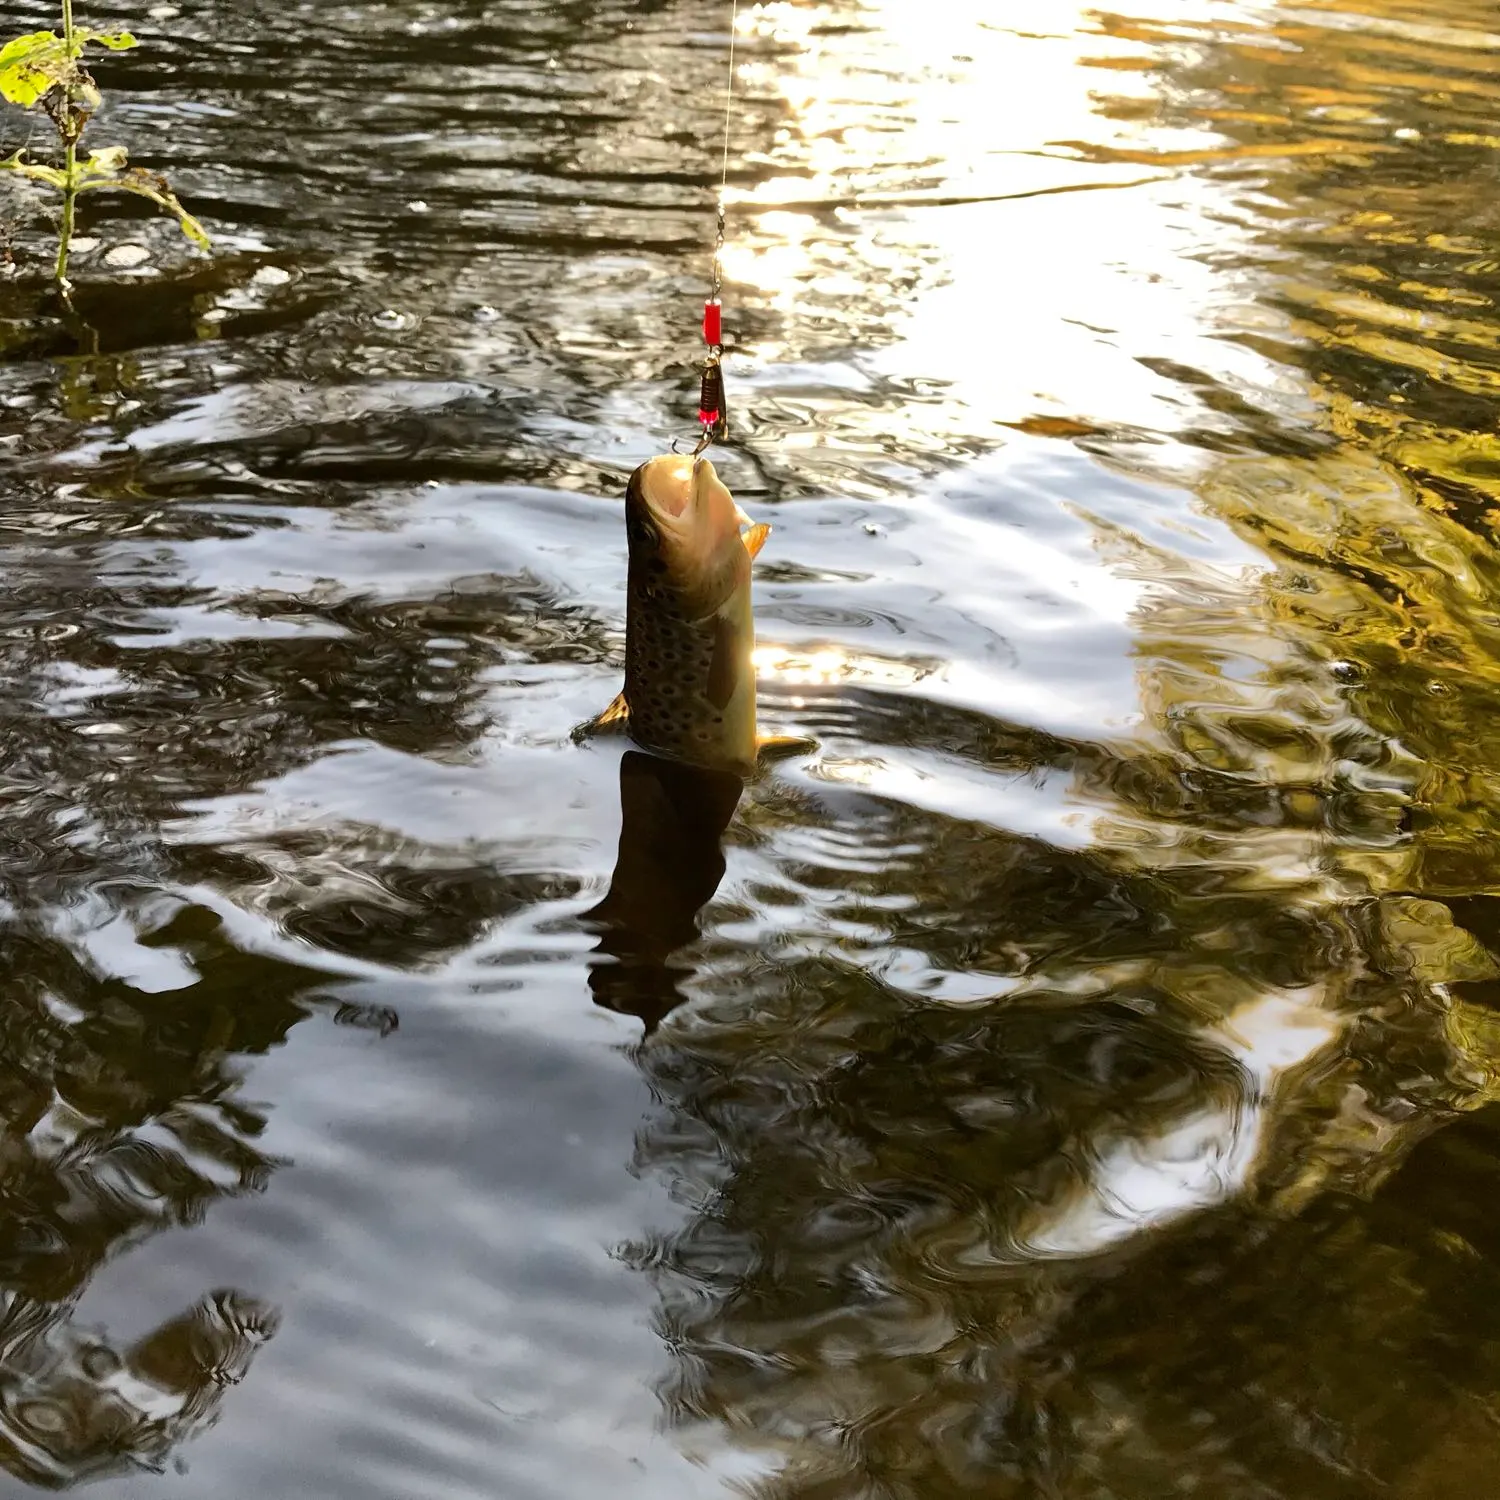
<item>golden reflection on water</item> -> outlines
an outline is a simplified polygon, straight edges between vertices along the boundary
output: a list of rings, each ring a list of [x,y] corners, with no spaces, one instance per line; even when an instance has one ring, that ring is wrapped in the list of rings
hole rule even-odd
[[[795,325],[863,284],[885,283],[891,298],[865,365],[940,377],[945,401],[878,412],[892,449],[906,456],[1001,425],[1076,440],[1120,471],[1191,484],[1218,558],[1197,565],[1119,516],[1093,518],[1108,585],[1138,585],[1128,611],[1141,720],[1107,745],[1058,754],[1084,843],[1173,902],[1270,901],[1316,942],[1250,960],[1253,926],[1232,915],[1155,954],[1077,969],[1066,954],[990,981],[1015,1009],[1139,996],[1142,1014],[1186,1017],[1203,1063],[1198,1085],[1139,1117],[1070,1123],[1069,1167],[1010,1213],[987,1203],[968,1243],[924,1242],[937,1282],[980,1266],[1017,1268],[1017,1281],[980,1315],[1055,1328],[1074,1294],[1019,1268],[1103,1256],[1183,1219],[1236,1205],[1275,1215],[1306,1214],[1330,1187],[1373,1192],[1438,1123],[1500,1099],[1494,959],[1446,902],[1460,896],[1493,942],[1500,762],[1500,572],[1495,559],[1495,331],[1486,315],[1500,286],[1491,191],[1500,69],[1478,8],[1361,4],[1258,8],[1185,4],[1149,19],[1056,5],[1027,17],[981,5],[872,4],[854,13],[869,64],[851,75],[823,6],[758,6],[745,24],[795,50],[745,75],[782,96],[794,116],[769,164],[796,164],[736,199],[731,276]],[[918,1456],[927,1435],[971,1423],[980,1384],[920,1392],[911,1380],[916,1345],[946,1372],[995,1354],[938,1294],[897,1314],[889,1341],[844,1329],[845,1353],[787,1346],[750,1312],[681,1313],[711,1374],[688,1403],[793,1454],[770,1494],[946,1494]],[[950,1442],[944,1483],[976,1494],[1137,1494],[1131,1472],[1166,1473],[1170,1451],[1214,1494],[1264,1494],[1244,1470],[1171,1432],[1172,1381],[1210,1427],[1231,1404],[1172,1363],[1173,1328],[1161,1329],[1163,1375],[1113,1387],[1107,1356],[1056,1402],[1100,1468],[1047,1467],[999,1418],[987,1437],[1018,1466],[1007,1478]],[[1323,1402],[1362,1455],[1274,1493],[1359,1495],[1373,1464],[1411,1497],[1462,1492],[1464,1465],[1438,1445],[1425,1457],[1385,1453],[1350,1398]],[[855,676],[850,657],[765,647],[757,658],[764,680],[823,686]],[[867,759],[829,763],[828,776],[929,806],[934,792]],[[1367,1027],[1388,1027],[1428,1070],[1396,1081],[1367,1066]],[[1076,1294],[1143,1344],[1123,1272],[1118,1290]],[[765,1383],[714,1347],[788,1358],[795,1375]],[[1316,1232],[1287,1234],[1362,1299],[1360,1273],[1317,1244]],[[808,445],[880,443],[874,425],[823,429]],[[1003,200],[1043,185],[1061,191],[1018,219]],[[786,1232],[775,1254],[818,1262],[817,1240]],[[1215,1323],[1213,1295],[1182,1291],[1193,1317]],[[783,357],[770,341],[741,351],[742,369]],[[873,1251],[866,1286],[900,1276]],[[1338,1351],[1311,1360],[1337,1389]],[[1271,1367],[1314,1406],[1296,1371]],[[1148,1314],[1174,1322],[1169,1294]]]
[[[923,664],[879,659],[872,655],[849,652],[835,645],[807,651],[794,651],[772,645],[758,645],[752,653],[752,664],[761,683],[794,686],[830,686],[842,683],[877,685],[890,688],[909,687],[922,681],[938,668],[937,663]]]
[[[999,423],[1109,410],[1112,422],[1157,427],[1177,393],[1157,389],[1135,360],[1137,333],[1148,328],[1154,341],[1189,345],[1205,335],[1205,313],[1221,290],[1212,271],[1178,259],[1169,284],[1137,269],[1181,250],[1182,226],[1163,221],[1160,198],[1140,189],[1168,185],[1186,193],[1191,182],[1091,160],[1063,143],[1099,132],[1097,88],[1118,96],[1121,78],[1111,65],[1141,49],[1101,47],[1089,6],[1064,3],[997,20],[992,5],[962,0],[930,12],[905,0],[872,0],[851,14],[859,61],[851,67],[850,38],[819,6],[759,5],[741,16],[742,30],[775,45],[767,61],[744,63],[739,82],[752,95],[775,93],[790,115],[751,189],[729,194],[731,232],[723,260],[735,297],[779,311],[780,340],[751,342],[730,365],[735,376],[819,345],[817,311],[826,305],[840,350],[865,370],[927,374],[943,392],[941,404],[919,401],[879,408],[879,430],[847,432],[903,454],[942,451],[992,434]],[[845,436],[846,411],[810,441],[821,444]],[[1109,246],[1102,269],[1094,227],[1108,222]],[[879,350],[894,341],[900,353],[883,360]]]

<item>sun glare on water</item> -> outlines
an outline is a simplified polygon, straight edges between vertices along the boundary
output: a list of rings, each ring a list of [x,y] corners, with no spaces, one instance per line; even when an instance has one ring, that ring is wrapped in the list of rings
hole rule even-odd
[[[752,654],[752,662],[758,680],[764,683],[778,683],[790,686],[813,686],[852,683],[890,687],[908,687],[941,670],[936,662],[918,663],[897,661],[828,647],[804,651],[768,644],[756,647]]]
[[[735,84],[744,98],[781,99],[786,117],[769,150],[748,156],[757,180],[729,195],[730,228],[722,259],[733,296],[771,308],[801,349],[825,326],[842,343],[851,325],[866,330],[850,353],[863,366],[907,380],[917,374],[942,382],[952,401],[881,411],[884,440],[941,449],[958,411],[966,428],[1046,416],[1100,415],[1116,422],[1159,429],[1178,392],[1144,372],[1133,354],[1147,346],[1203,366],[1216,304],[1239,293],[1222,274],[1188,254],[1210,185],[1165,161],[1172,134],[1140,118],[1154,99],[1148,45],[1106,33],[1092,9],[1076,0],[998,8],[987,0],[950,0],[942,6],[872,0],[859,13],[862,49],[876,51],[889,65],[850,71],[847,36],[826,26],[823,8],[776,2],[742,11],[738,25],[745,38]],[[735,352],[730,373],[740,378],[793,356],[769,337]],[[1187,19],[1207,12],[1194,0],[1166,8]],[[1255,378],[1274,385],[1279,373],[1253,357]],[[1099,150],[1129,146],[1132,160],[1103,160]],[[1168,276],[1140,274],[1152,265],[1171,269]],[[1108,223],[1108,244],[1101,256],[1099,230]]]

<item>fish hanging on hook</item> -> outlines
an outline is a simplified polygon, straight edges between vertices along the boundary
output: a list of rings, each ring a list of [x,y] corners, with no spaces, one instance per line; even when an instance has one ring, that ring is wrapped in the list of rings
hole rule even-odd
[[[628,558],[625,687],[605,711],[573,732],[576,741],[607,730],[624,731],[643,749],[687,764],[749,777],[762,757],[804,752],[817,747],[804,737],[760,735],[757,724],[751,565],[772,528],[766,523],[752,524],[724,486],[708,458],[665,454],[648,460],[632,474],[625,497]]]
[[[722,269],[725,217],[721,186],[709,297],[704,306],[702,333],[707,350],[700,379],[697,442],[690,457],[676,452],[646,460],[631,477],[625,494],[628,558],[625,685],[605,711],[573,731],[577,741],[604,731],[627,731],[642,749],[689,766],[745,778],[754,772],[761,756],[815,750],[815,743],[801,737],[760,735],[757,730],[751,567],[771,528],[750,522],[703,453],[712,443],[724,441],[728,427],[723,371]],[[728,94],[726,98],[725,177],[728,157]],[[730,92],[732,96],[733,57],[731,44]]]

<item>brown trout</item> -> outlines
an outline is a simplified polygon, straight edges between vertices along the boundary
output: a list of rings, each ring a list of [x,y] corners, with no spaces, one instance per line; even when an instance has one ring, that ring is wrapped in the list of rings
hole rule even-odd
[[[625,687],[610,706],[579,732],[624,728],[642,749],[694,766],[748,777],[762,749],[806,747],[807,741],[757,736],[750,565],[770,532],[768,524],[751,525],[706,458],[670,455],[649,459],[632,474],[625,494],[628,561]]]

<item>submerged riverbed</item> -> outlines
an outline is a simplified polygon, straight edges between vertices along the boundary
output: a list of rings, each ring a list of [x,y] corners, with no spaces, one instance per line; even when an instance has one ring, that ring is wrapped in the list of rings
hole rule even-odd
[[[89,204],[73,325],[48,300],[45,203],[0,182],[10,260],[0,272],[0,935],[0,1489],[356,1500],[991,1497],[1439,1500],[1484,1493],[1500,1459],[1500,510],[1500,19],[1476,0],[1183,1],[1134,15],[1050,0],[781,0],[742,7],[730,144],[726,309],[734,438],[717,463],[744,508],[775,526],[756,577],[764,728],[819,742],[739,790],[667,782],[620,744],[568,738],[618,687],[624,627],[623,483],[634,465],[690,430],[729,41],[727,5],[665,0],[123,3],[89,21],[128,24],[143,45],[100,63],[98,137],[165,171],[216,239],[209,258],[127,201]],[[0,119],[0,155],[44,134],[14,111]],[[46,5],[22,0],[16,31],[52,22]]]

